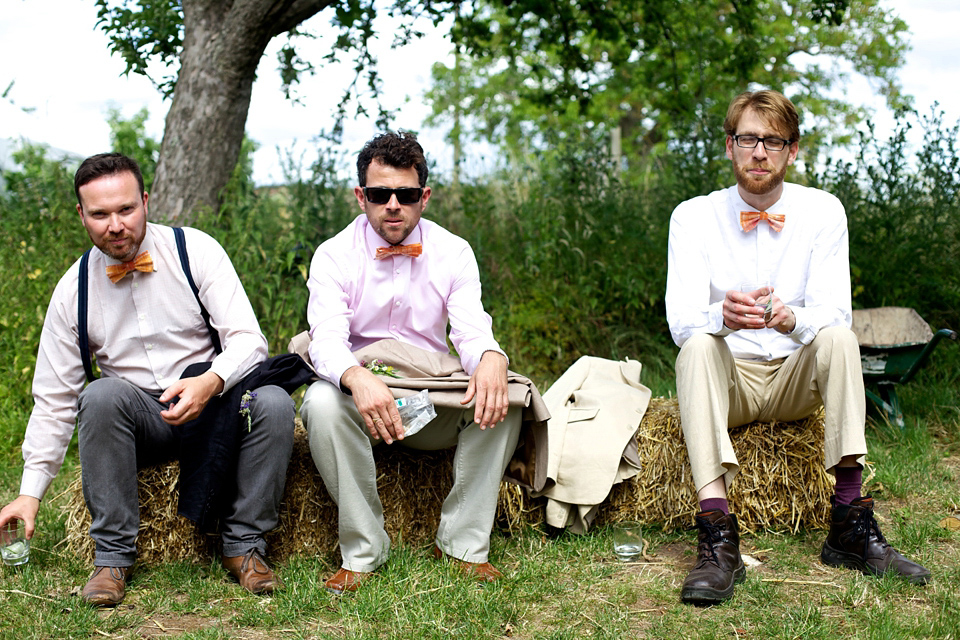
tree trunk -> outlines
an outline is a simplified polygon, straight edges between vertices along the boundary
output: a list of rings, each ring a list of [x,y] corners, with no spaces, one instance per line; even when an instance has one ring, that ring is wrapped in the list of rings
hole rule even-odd
[[[220,193],[228,181],[239,158],[256,70],[267,44],[274,36],[289,30],[327,6],[335,0],[236,0],[232,3],[213,0],[183,0],[184,41],[180,59],[181,67],[168,114],[150,201],[151,219],[189,224],[203,207],[218,210]]]

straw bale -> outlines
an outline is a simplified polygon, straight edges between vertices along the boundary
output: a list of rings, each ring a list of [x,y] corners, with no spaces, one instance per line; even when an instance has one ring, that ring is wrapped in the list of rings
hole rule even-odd
[[[453,450],[431,451],[411,451],[401,447],[381,445],[374,448],[378,472],[378,487],[384,510],[386,530],[394,541],[402,537],[408,544],[427,544],[433,540],[438,526],[442,502],[452,486],[452,470]],[[271,559],[280,560],[297,553],[316,554],[333,552],[338,548],[337,507],[327,493],[310,455],[306,432],[297,425],[278,527],[267,536]],[[176,461],[139,470],[138,477],[141,522],[138,538],[138,561],[146,565],[178,560],[207,562],[217,553],[218,536],[203,536],[190,521],[176,515],[178,491],[179,465]],[[88,534],[91,518],[83,500],[80,469],[66,492],[66,549],[83,558],[94,559],[94,544]]]
[[[769,527],[825,527],[833,481],[823,468],[823,412],[799,422],[769,423],[755,422],[729,431],[742,468],[728,494],[744,532]],[[614,487],[608,499],[598,508],[596,525],[628,520],[661,525],[667,530],[691,525],[697,505],[676,399],[653,398],[638,431],[640,474]],[[426,452],[382,445],[374,449],[387,532],[394,541],[402,538],[408,545],[428,544],[434,539],[443,499],[451,489],[453,450]],[[305,430],[297,426],[278,528],[267,536],[271,558],[278,561],[295,554],[328,554],[337,550],[337,508],[326,491],[310,455]],[[176,515],[179,465],[175,462],[145,469],[139,472],[140,511],[139,562],[149,564],[174,560],[207,561],[216,553],[218,536],[202,536],[190,522]],[[545,498],[533,499],[519,486],[502,482],[495,526],[507,533],[545,521]],[[78,556],[93,559],[94,545],[88,534],[90,516],[84,504],[79,471],[67,491],[66,546]]]
[[[741,467],[728,496],[732,509],[737,515],[742,531],[753,531],[768,527],[819,528],[826,527],[833,481],[823,468],[823,411],[798,422],[751,423],[730,430],[731,440]],[[614,486],[606,501],[599,506],[594,524],[600,525],[629,520],[661,525],[667,531],[691,525],[698,508],[682,430],[678,405],[675,398],[652,398],[638,431],[638,447],[641,469],[637,476]],[[523,513],[525,522],[537,524],[544,522],[544,500],[534,500],[524,493],[506,493],[502,489],[500,508],[513,513]]]

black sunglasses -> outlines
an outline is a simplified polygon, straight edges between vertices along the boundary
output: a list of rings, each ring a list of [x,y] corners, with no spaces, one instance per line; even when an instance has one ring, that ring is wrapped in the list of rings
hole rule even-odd
[[[367,201],[380,205],[387,204],[390,200],[392,195],[396,195],[397,200],[399,204],[407,205],[416,203],[421,200],[423,193],[423,188],[399,188],[375,187],[363,187],[363,192]]]

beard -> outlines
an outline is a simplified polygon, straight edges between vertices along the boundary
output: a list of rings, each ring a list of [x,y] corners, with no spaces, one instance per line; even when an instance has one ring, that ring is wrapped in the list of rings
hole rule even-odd
[[[776,189],[783,183],[788,165],[785,161],[780,168],[767,162],[746,166],[734,161],[734,169],[738,185],[747,192],[756,195],[765,195]],[[759,168],[771,171],[762,177],[758,177],[749,173],[749,170]]]

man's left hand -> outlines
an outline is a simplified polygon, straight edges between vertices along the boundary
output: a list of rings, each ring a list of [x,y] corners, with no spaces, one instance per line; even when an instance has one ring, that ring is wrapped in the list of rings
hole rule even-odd
[[[788,334],[792,332],[796,326],[796,317],[792,310],[788,306],[784,305],[778,297],[773,296],[773,301],[772,312],[769,318],[765,323],[766,328],[772,328],[782,334]]]
[[[474,421],[483,429],[495,427],[497,422],[502,422],[507,415],[509,407],[507,385],[507,359],[502,355],[494,351],[487,351],[482,356],[479,364],[470,379],[466,393],[460,404],[467,404],[476,397]]]
[[[160,413],[161,417],[166,423],[176,426],[197,418],[211,398],[223,390],[224,382],[217,374],[208,371],[198,376],[179,380],[166,389],[159,399],[161,403],[170,403],[168,408]],[[171,402],[174,398],[179,398],[175,403]]]

